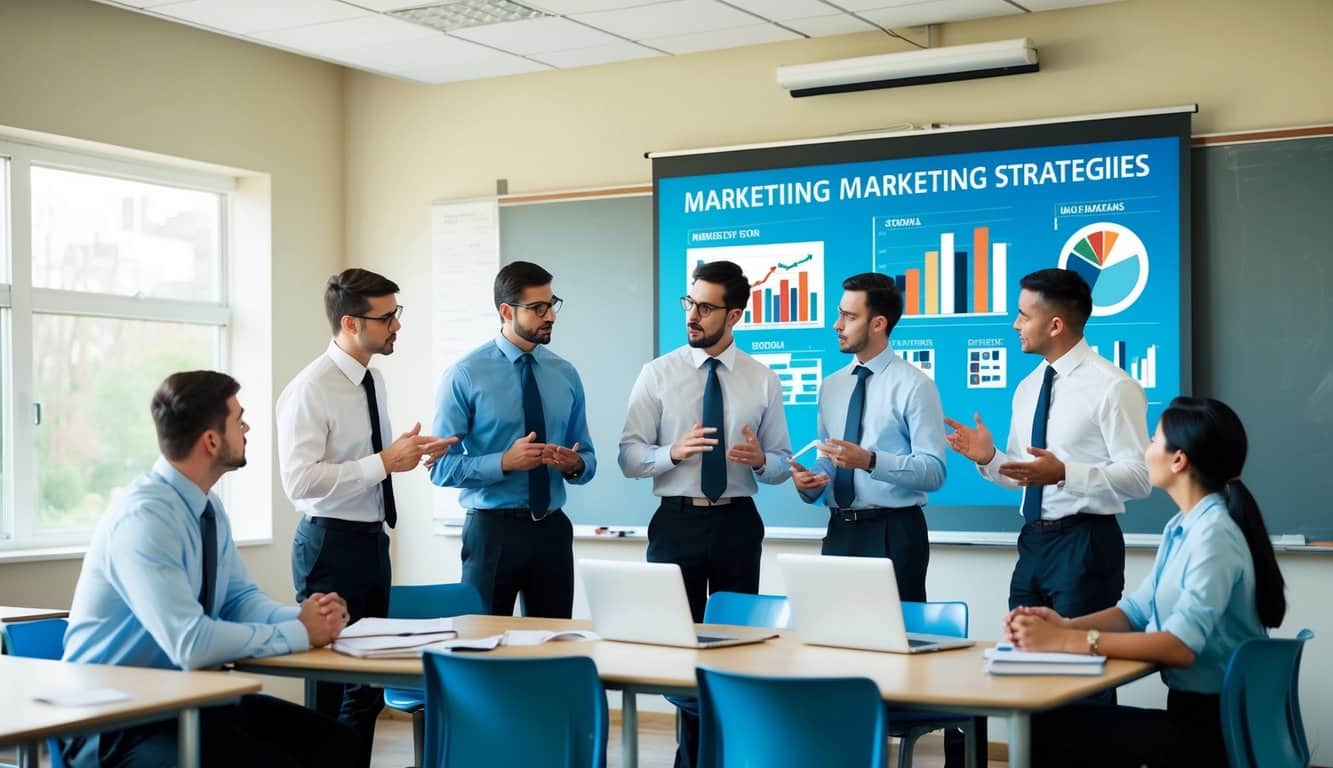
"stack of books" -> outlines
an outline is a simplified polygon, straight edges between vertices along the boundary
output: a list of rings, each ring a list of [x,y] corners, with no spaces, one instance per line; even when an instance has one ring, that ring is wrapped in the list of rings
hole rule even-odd
[[[359,658],[411,658],[419,656],[423,649],[457,637],[452,618],[432,619],[405,619],[363,618],[345,628],[330,646],[336,652]]]
[[[987,672],[994,675],[1082,675],[1093,676],[1102,675],[1107,657],[1079,654],[1044,652],[1028,652],[1016,650],[1010,645],[1003,644],[984,651]]]

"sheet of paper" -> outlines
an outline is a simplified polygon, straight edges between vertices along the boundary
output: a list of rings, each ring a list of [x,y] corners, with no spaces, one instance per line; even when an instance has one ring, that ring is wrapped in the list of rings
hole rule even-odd
[[[455,631],[453,618],[416,619],[363,618],[344,628],[338,637],[343,638],[356,638],[380,636],[401,636],[435,634]]]
[[[333,650],[346,653],[380,651],[394,649],[419,648],[444,640],[454,639],[458,634],[453,631],[426,634],[355,637],[339,637],[332,644]]]
[[[104,688],[77,689],[54,692],[34,697],[35,701],[56,706],[69,707],[79,707],[94,706],[131,700],[133,697],[128,693],[116,689]]]
[[[797,452],[792,455],[792,460],[799,462],[801,456],[816,448],[820,445],[820,441],[817,439],[811,441],[803,447]],[[817,453],[815,458],[817,459],[818,455]]]
[[[504,636],[500,634],[477,638],[458,638],[434,644],[428,647],[433,649],[457,651],[488,651],[497,648],[501,643]]]
[[[591,640],[600,639],[597,634],[589,630],[571,630],[559,632],[552,632],[544,630],[508,630],[503,637],[503,644],[509,646],[523,646],[538,645],[550,641],[575,640]]]

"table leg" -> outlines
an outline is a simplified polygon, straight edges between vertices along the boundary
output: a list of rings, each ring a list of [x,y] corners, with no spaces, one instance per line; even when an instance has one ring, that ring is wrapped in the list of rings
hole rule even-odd
[[[626,689],[622,694],[622,768],[638,768],[638,737],[636,693]]]
[[[967,734],[965,768],[984,768],[989,762],[988,738],[988,719],[983,716],[972,717],[971,726]]]
[[[1030,716],[1027,712],[1013,712],[1008,719],[1008,740],[1009,744],[1008,757],[1009,768],[1031,768],[1031,747]]]
[[[39,768],[40,764],[39,751],[39,742],[32,742],[19,745],[18,750],[18,764],[19,768]]]
[[[316,692],[318,683],[314,680],[307,678],[304,681],[304,699],[305,707],[309,709],[315,709],[316,699]]]
[[[196,708],[181,709],[178,719],[178,762],[179,768],[200,768],[201,758],[200,710]]]

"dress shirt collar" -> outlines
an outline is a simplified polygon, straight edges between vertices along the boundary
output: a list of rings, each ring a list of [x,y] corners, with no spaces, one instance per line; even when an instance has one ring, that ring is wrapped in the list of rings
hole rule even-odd
[[[734,370],[737,348],[734,339],[732,343],[716,357],[725,368],[729,370]],[[695,347],[690,347],[691,357],[694,367],[701,368],[710,357],[707,352],[703,349]]]
[[[524,354],[531,354],[535,363],[538,359],[538,350],[543,346],[539,344],[535,346],[531,353],[527,353],[511,341],[501,333],[496,338],[494,343],[509,362],[514,363]]]
[[[1067,377],[1093,353],[1085,338],[1082,339],[1062,356],[1051,364],[1055,369],[1058,376]]]
[[[361,386],[367,371],[367,367],[362,365],[354,358],[339,347],[332,339],[326,353],[339,369],[354,385]]]
[[[857,366],[861,366],[868,369],[876,376],[881,376],[884,372],[898,357],[890,345],[889,345],[872,359],[863,363],[854,356],[849,371],[849,375],[855,375],[854,371]]]
[[[1210,512],[1214,506],[1225,509],[1225,500],[1220,493],[1205,495],[1188,513],[1178,513],[1169,526],[1173,531],[1179,529],[1183,532],[1187,532],[1193,527],[1200,524],[1202,519],[1211,517]]]
[[[208,502],[208,495],[191,480],[184,475],[165,457],[160,455],[154,464],[153,472],[162,479],[177,492],[191,514],[197,518],[201,516],[205,506]]]

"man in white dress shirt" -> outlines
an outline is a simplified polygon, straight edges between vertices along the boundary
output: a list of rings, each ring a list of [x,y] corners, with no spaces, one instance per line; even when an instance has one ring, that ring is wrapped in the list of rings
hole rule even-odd
[[[277,401],[279,463],[284,489],[301,515],[293,542],[292,569],[298,602],[315,593],[336,592],[346,600],[351,620],[387,615],[391,573],[385,522],[392,529],[397,521],[391,474],[434,462],[457,438],[438,439],[420,434],[420,424],[392,440],[383,375],[368,366],[374,354],[392,354],[403,308],[397,302],[398,285],[384,277],[363,269],[350,269],[330,278],[325,289],[325,310],[334,336],[327,349],[288,384]],[[383,706],[382,692],[372,687],[317,683],[314,708],[354,726],[360,738],[360,765],[369,766],[376,717]]]
[[[946,424],[954,430],[947,438],[952,448],[975,462],[983,476],[1003,486],[1025,490],[1020,510],[1024,520],[1018,543],[1019,557],[1010,585],[1009,606],[1047,606],[1064,616],[1083,616],[1115,605],[1124,587],[1124,539],[1115,516],[1124,512],[1126,500],[1144,498],[1151,492],[1144,456],[1148,443],[1145,393],[1135,379],[1091,350],[1082,333],[1092,310],[1091,289],[1074,271],[1046,268],[1022,278],[1016,323],[1023,352],[1040,355],[1044,361],[1016,387],[1006,451],[998,451],[989,430],[977,414],[974,428],[946,418]]]

